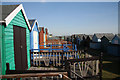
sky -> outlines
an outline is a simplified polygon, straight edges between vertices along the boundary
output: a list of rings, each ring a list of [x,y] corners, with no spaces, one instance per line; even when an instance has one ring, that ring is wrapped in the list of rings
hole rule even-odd
[[[39,26],[43,26],[46,28],[48,28],[49,33],[55,35],[65,35],[78,34],[82,34],[80,33],[86,34],[103,33],[114,33],[114,34],[118,33],[118,3],[116,2],[22,2],[24,8],[28,19],[37,19]],[[21,3],[16,3],[5,2],[1,4],[19,4]]]

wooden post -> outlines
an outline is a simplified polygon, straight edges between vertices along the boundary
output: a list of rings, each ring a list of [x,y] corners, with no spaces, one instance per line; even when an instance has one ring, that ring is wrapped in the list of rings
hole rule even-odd
[[[32,66],[31,57],[31,49],[30,52],[30,68]]]
[[[103,53],[101,51],[100,58],[100,72],[99,77],[100,75],[100,80],[102,80],[102,59]]]
[[[36,62],[36,66],[38,66],[37,59],[38,59],[37,56],[37,51],[36,53],[36,60],[35,58]]]
[[[67,53],[67,60],[68,58],[68,51]]]
[[[68,77],[72,78],[71,77],[71,64],[72,63],[68,62]]]
[[[54,51],[53,54],[53,66],[55,66],[54,57]]]
[[[74,62],[73,70],[74,68],[74,72],[75,74],[75,69],[76,67]],[[75,75],[74,73],[74,77],[75,79]]]
[[[41,53],[39,51],[39,60],[38,58],[39,62],[39,67],[40,65],[40,57]]]
[[[59,67],[60,65],[60,61],[61,57],[60,59],[61,55],[60,57],[60,51],[59,54]]]
[[[10,70],[9,63],[6,63],[6,69],[7,71]]]
[[[99,70],[99,60],[96,60],[96,76],[98,74]]]
[[[62,54],[61,59],[62,63],[61,67],[63,68],[63,53],[65,52],[62,52]]]
[[[33,66],[35,66],[34,55],[34,51],[33,54]]]
[[[57,65],[57,61],[58,63],[57,58],[57,51],[56,54],[56,67]]]

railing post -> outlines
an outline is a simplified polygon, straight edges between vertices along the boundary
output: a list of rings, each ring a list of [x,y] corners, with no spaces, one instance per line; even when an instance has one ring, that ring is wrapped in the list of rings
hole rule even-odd
[[[9,63],[6,63],[6,69],[7,71],[10,70]]]
[[[102,59],[103,53],[101,51],[100,58],[100,67],[99,65],[100,69],[100,73],[99,76],[100,76],[100,80],[102,80]]]
[[[31,49],[30,51],[30,66],[32,66],[32,63],[31,58],[32,60],[31,55]]]
[[[6,63],[6,74],[10,72],[7,72],[10,70],[9,63]]]
[[[63,56],[64,52],[62,50],[62,54],[61,59],[62,63],[61,67],[63,68]]]
[[[67,71],[69,79],[70,77],[71,79],[71,70],[70,61],[69,63],[65,57],[65,70]]]

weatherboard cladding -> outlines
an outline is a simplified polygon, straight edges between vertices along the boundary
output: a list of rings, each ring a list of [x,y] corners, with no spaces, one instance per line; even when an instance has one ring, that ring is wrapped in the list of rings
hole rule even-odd
[[[5,47],[4,46],[4,51],[3,55],[4,53],[6,57],[6,61],[5,64],[8,63],[10,64],[10,68],[11,70],[15,70],[15,66],[14,53],[14,46],[13,31],[13,25],[15,25],[21,27],[26,28],[26,40],[27,44],[26,42],[27,46],[27,54],[28,66],[29,69],[30,65],[30,53],[29,55],[30,51],[29,53],[30,47],[30,32],[27,25],[23,15],[22,11],[19,11],[17,14],[12,20],[5,28],[4,26],[4,37],[3,35],[4,39],[4,43]],[[5,67],[4,67],[5,69],[7,68]]]

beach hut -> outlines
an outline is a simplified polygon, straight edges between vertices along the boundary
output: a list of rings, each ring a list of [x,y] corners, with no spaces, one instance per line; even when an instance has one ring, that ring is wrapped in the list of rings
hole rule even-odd
[[[112,34],[108,33],[110,34],[107,34],[101,38],[101,47],[102,51],[107,52],[107,48],[111,42],[114,36],[114,34],[110,33]]]
[[[115,56],[120,56],[120,34],[116,34],[113,38],[110,45],[107,47],[107,53]]]
[[[48,30],[49,29],[45,28],[45,45],[46,45],[48,44],[46,43],[48,39]],[[45,46],[45,47],[46,47],[47,46]]]
[[[40,27],[38,28],[39,30],[39,45],[44,45],[45,38],[45,34],[44,27]],[[40,46],[40,49],[43,49],[44,47],[45,46]]]
[[[120,44],[120,34],[116,34],[112,40],[111,43],[114,44]]]
[[[32,50],[35,49],[39,49],[39,36],[38,23],[36,19],[33,19],[29,20],[29,22],[31,27],[30,36],[30,49],[35,52],[38,52],[40,50]]]
[[[0,8],[2,8],[2,19],[0,21],[0,52],[1,56],[0,56],[2,67],[2,74],[5,74],[6,68],[6,63],[9,64],[10,68],[10,70],[25,70],[29,68],[30,68],[30,30],[31,28],[26,15],[24,10],[22,4],[18,5],[0,5]]]

